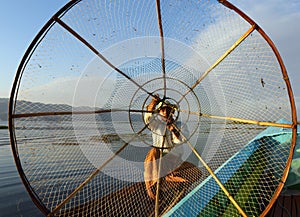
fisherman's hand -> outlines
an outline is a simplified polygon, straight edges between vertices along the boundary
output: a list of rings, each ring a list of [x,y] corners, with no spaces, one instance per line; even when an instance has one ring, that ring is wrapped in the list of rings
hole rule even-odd
[[[151,101],[147,107],[148,112],[149,111],[153,111],[155,108],[160,99],[159,96],[159,94],[154,94],[156,95],[152,96],[152,100]]]
[[[174,126],[174,124],[171,124],[167,126],[170,132],[171,131],[176,137],[177,138],[181,137],[180,136],[180,133],[177,127]]]
[[[156,105],[157,103],[160,99],[159,94],[156,94],[152,96],[152,103],[153,101]]]

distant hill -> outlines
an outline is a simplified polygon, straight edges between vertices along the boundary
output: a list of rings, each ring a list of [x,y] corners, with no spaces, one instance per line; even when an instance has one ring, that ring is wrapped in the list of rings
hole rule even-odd
[[[22,113],[33,113],[40,112],[67,111],[72,111],[72,106],[60,104],[47,104],[36,102],[32,102],[26,101],[20,100],[22,101],[18,101],[17,106],[17,111],[18,109],[18,108],[22,108]],[[0,117],[1,121],[5,121],[8,120],[8,107],[9,99],[7,98],[0,98]],[[51,117],[48,116],[41,119],[50,120],[51,120]]]
[[[18,108],[22,108],[22,113],[31,113],[40,112],[59,111],[72,111],[72,106],[59,104],[47,104],[36,102],[32,102],[20,100],[17,104],[17,111],[18,109]],[[0,117],[1,121],[4,121],[8,120],[8,107],[9,99],[7,98],[0,98]]]
[[[22,109],[22,113],[28,113],[49,112],[72,112],[73,110],[80,111],[92,111],[99,110],[99,108],[83,107],[79,107],[73,108],[72,106],[64,104],[47,104],[36,102],[22,101],[18,101],[17,106],[17,111],[18,109],[18,105]],[[0,98],[0,117],[1,121],[7,121],[8,119],[8,105],[9,99],[5,98]],[[99,115],[95,117],[100,121],[112,121],[111,113],[109,112],[107,113],[103,113]],[[56,115],[54,119],[53,116],[43,116],[45,117],[40,117],[39,120],[52,121],[58,121],[59,117],[57,116]],[[141,114],[137,113],[133,113],[132,115],[131,113],[131,120],[134,121],[142,121],[142,119]],[[128,115],[120,115],[120,114],[116,117],[118,117],[118,121],[128,121]],[[60,116],[62,117],[62,119],[66,117]]]
[[[0,98],[0,119],[1,121],[5,121],[8,120],[8,100],[10,99],[4,98]]]

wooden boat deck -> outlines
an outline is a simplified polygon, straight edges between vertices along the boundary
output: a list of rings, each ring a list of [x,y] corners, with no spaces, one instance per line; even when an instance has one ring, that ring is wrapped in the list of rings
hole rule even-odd
[[[62,210],[54,216],[64,217],[69,216],[79,217],[88,216],[92,217],[99,216],[138,216],[142,217],[155,216],[155,201],[148,196],[144,182],[139,182],[107,195],[99,199],[84,203],[82,205],[66,210]],[[169,210],[186,195],[186,190],[196,181],[201,177],[201,171],[191,163],[185,162],[176,171],[184,178],[193,174],[193,180],[189,179],[192,182],[177,183],[179,182],[166,182],[164,178],[161,181],[161,187],[159,205],[159,215],[161,216]]]
[[[300,215],[300,193],[299,191],[295,192],[291,191],[289,191],[280,195],[277,199],[273,206],[269,212],[266,216],[267,217],[299,217]]]

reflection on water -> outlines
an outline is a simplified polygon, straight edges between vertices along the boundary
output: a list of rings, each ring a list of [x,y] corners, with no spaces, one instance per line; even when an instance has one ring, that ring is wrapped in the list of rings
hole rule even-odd
[[[0,130],[0,211],[1,209],[0,216],[3,217],[13,217],[17,216],[24,217],[38,217],[43,216],[41,213],[31,200],[23,184],[22,183],[16,168],[13,158],[10,145],[9,143],[8,130]]]

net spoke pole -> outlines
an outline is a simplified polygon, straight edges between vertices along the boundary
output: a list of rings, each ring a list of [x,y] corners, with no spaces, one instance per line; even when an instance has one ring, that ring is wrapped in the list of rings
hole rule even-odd
[[[160,35],[161,53],[161,62],[162,66],[163,84],[163,91],[164,89],[163,99],[167,98],[166,97],[166,79],[165,62],[165,54],[164,41],[164,37],[162,24],[161,13],[160,0],[157,0],[156,3],[157,14],[159,29]]]
[[[158,217],[159,215],[159,206],[160,198],[159,194],[160,190],[160,186],[161,178],[160,179],[161,173],[161,169],[163,153],[162,149],[159,149],[159,159],[158,170],[157,175],[158,177],[156,185],[156,189],[155,202],[155,217]]]
[[[201,113],[199,112],[191,112],[183,110],[179,110],[182,112],[197,115],[201,117],[205,117],[207,118],[224,120],[233,121],[246,124],[251,124],[261,126],[276,127],[285,128],[289,128],[293,129],[294,127],[294,125],[293,124],[277,123],[271,122],[261,121],[246,119],[231,117],[226,117],[213,115]]]
[[[50,112],[42,112],[30,113],[26,113],[12,114],[11,117],[14,118],[20,118],[37,117],[56,116],[75,115],[82,115],[99,114],[108,113],[121,112],[144,113],[148,113],[150,112],[146,110],[132,109],[99,109],[101,110],[89,111],[66,111],[60,112],[62,111]]]
[[[203,73],[191,87],[188,91],[183,94],[179,100],[178,103],[180,103],[186,95],[190,93],[203,79],[215,68],[234,50],[257,28],[257,26],[258,25],[254,24],[232,45],[220,58]]]
[[[173,127],[177,129],[180,134],[196,156],[206,169],[210,174],[212,177],[223,191],[228,198],[236,208],[243,217],[247,217],[247,215],[242,209],[240,206],[230,194],[222,183],[212,170],[193,146],[187,139],[181,131],[181,129],[180,131],[174,123],[173,126]]]
[[[164,130],[162,145],[162,148],[159,148],[159,160],[158,164],[157,181],[156,189],[155,206],[155,217],[158,217],[159,215],[159,199],[160,185],[162,180],[161,179],[161,169],[162,165],[163,151],[166,139],[167,133],[167,125]]]
[[[64,28],[85,45],[94,53],[104,62],[113,69],[120,74],[126,78],[138,87],[149,95],[154,96],[153,94],[149,92],[145,89],[129,76],[114,65],[106,58],[94,47],[87,41],[82,37],[74,30],[59,18],[54,16],[53,19]]]

